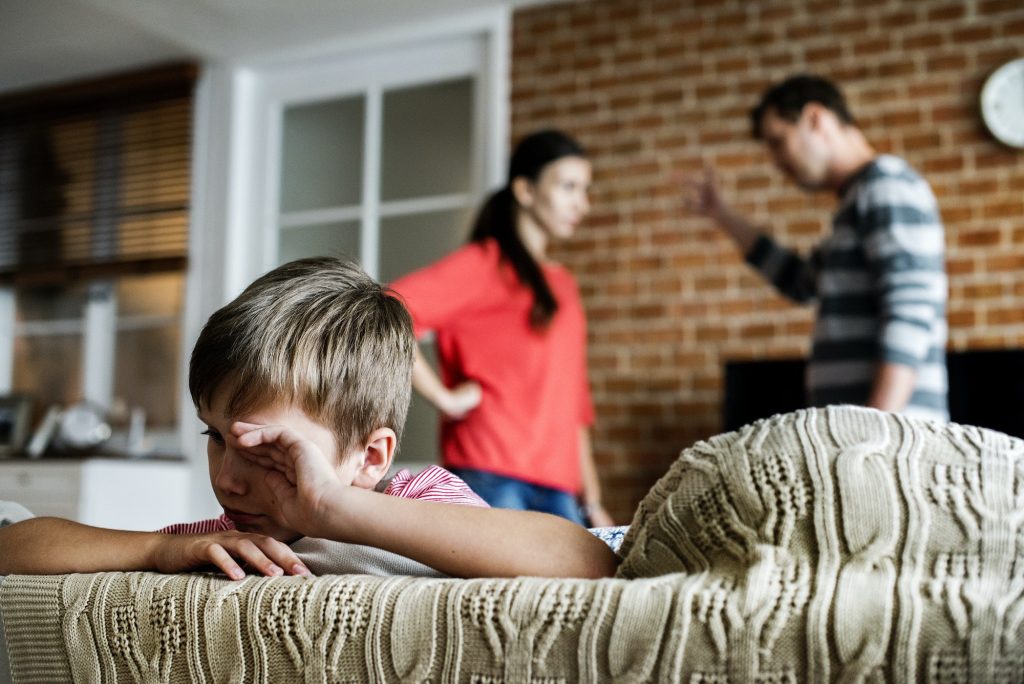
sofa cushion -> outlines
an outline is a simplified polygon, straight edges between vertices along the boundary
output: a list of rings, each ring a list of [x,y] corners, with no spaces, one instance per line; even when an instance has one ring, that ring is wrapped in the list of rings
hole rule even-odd
[[[621,549],[620,578],[641,578],[681,572],[705,578],[689,609],[726,671],[744,670],[749,676],[773,661],[765,654],[782,650],[806,659],[806,676],[813,681],[884,678],[899,681],[1024,681],[1024,479],[1024,442],[993,431],[951,424],[930,423],[865,408],[829,406],[774,417],[689,447],[642,501]]]

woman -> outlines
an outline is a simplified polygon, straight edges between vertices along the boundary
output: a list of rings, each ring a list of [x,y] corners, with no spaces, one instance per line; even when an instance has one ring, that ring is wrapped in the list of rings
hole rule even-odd
[[[548,243],[568,239],[589,211],[590,164],[581,146],[566,134],[552,130],[533,133],[518,144],[511,157],[507,184],[489,197],[476,218],[469,243],[443,259],[392,284],[412,313],[418,338],[429,331],[435,332],[441,378],[419,354],[413,372],[413,386],[445,416],[441,432],[443,463],[493,506],[545,511],[597,527],[614,524],[602,505],[589,434],[593,414],[586,369],[586,325],[578,288],[570,272],[547,257]]]

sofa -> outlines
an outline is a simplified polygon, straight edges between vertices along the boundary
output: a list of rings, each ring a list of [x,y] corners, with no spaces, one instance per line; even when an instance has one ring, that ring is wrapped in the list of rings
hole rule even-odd
[[[440,681],[445,682],[688,682],[700,684],[752,682],[1024,682],[1024,441],[981,428],[924,422],[860,407],[827,407],[779,415],[686,448],[640,504],[620,549],[622,562],[616,577],[600,580],[414,578],[406,576],[331,575],[314,579],[250,577],[236,583],[214,575],[123,572],[54,576],[9,576],[0,588],[0,601],[14,681],[272,682]]]

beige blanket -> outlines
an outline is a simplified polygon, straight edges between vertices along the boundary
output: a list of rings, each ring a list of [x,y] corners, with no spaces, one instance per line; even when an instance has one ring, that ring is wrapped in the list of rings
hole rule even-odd
[[[313,580],[252,578],[236,583],[209,576],[124,573],[7,578],[0,595],[15,681],[284,682],[442,681],[491,682],[663,681],[712,682],[1023,682],[1024,664],[1024,442],[987,430],[930,424],[869,410],[845,408],[790,413],[688,448],[641,504],[622,550],[625,556],[619,578],[606,580],[468,580],[330,576]]]

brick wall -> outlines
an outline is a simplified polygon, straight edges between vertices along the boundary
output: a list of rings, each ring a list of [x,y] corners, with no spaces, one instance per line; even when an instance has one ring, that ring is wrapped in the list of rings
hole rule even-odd
[[[812,311],[785,302],[743,265],[731,242],[707,221],[683,213],[672,174],[697,171],[703,158],[716,164],[725,192],[739,209],[764,222],[787,244],[808,248],[827,230],[834,197],[804,195],[774,170],[762,148],[750,138],[747,112],[767,85],[795,72],[812,71],[839,81],[868,137],[878,149],[905,156],[933,184],[946,222],[950,279],[950,347],[955,349],[1024,347],[1024,153],[1000,146],[987,134],[978,114],[978,96],[985,77],[1003,61],[1024,55],[1024,4],[1019,0],[594,0],[524,8],[513,15],[512,126],[515,138],[541,126],[557,126],[575,134],[591,152],[595,170],[594,211],[582,229],[558,254],[580,280],[590,324],[590,373],[598,415],[594,450],[612,513],[622,521],[682,448],[720,431],[724,361],[790,357],[807,353]]]

